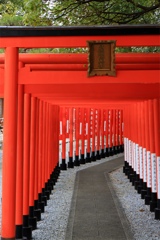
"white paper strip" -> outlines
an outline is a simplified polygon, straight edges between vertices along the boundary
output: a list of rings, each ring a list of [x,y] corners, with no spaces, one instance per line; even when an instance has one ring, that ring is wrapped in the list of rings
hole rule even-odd
[[[143,180],[146,184],[147,180],[147,153],[146,148],[143,148]]]
[[[151,188],[151,155],[150,151],[147,151],[147,187],[150,188]]]
[[[158,157],[157,158],[157,196],[159,200],[160,198],[160,156]]]
[[[152,169],[152,192],[155,193],[157,192],[157,187],[156,186],[157,182],[156,175],[156,154],[155,153],[151,153],[151,157]]]

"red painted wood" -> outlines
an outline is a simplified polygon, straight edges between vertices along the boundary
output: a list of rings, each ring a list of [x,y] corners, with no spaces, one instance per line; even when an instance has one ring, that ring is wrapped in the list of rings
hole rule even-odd
[[[151,36],[153,35],[135,36],[136,35],[131,36],[127,35],[124,36],[73,36],[59,36],[47,37],[47,41],[46,42],[46,37],[5,37],[1,38],[0,47],[0,48],[4,48],[8,46],[12,47],[27,48],[27,47],[32,48],[60,48],[83,47],[87,47],[87,41],[90,40],[116,40],[116,46],[120,47],[123,46],[153,46],[160,46],[159,37],[158,35]]]
[[[24,141],[23,139],[24,145],[24,151],[23,160],[24,158],[23,167],[23,215],[27,216],[28,214],[29,216],[29,181],[30,161],[30,117],[31,111],[30,113],[31,108],[30,105],[31,97],[29,94],[25,94],[24,97]]]
[[[17,125],[17,156],[16,175],[16,207],[15,205],[16,211],[15,224],[18,225],[22,225],[23,223],[23,169],[22,171],[23,167],[23,112],[24,102],[24,98],[23,93],[24,95],[23,86],[24,85],[18,85],[18,104]]]
[[[43,136],[43,130],[42,132],[43,128],[43,105],[41,100],[39,103],[39,121],[38,136],[39,136],[38,141],[38,193],[40,194],[42,191],[42,150],[43,146],[42,142]]]
[[[4,125],[4,129],[3,152],[3,162],[2,173],[3,177],[2,184],[2,196],[3,194],[2,203],[2,238],[15,238],[15,207],[16,185],[16,152],[17,120],[17,90],[18,84],[17,86],[18,64],[18,48],[6,47],[5,64],[5,78],[4,95],[5,99],[4,106],[4,119],[5,117]],[[10,69],[10,71],[7,70]]]
[[[69,137],[70,141],[69,156],[72,157],[73,157],[73,108],[69,108],[69,118],[70,126]]]
[[[29,67],[24,67],[26,68],[21,69],[19,73],[19,83],[22,84],[73,84],[77,83],[81,84],[83,83],[87,84],[96,83],[100,84],[108,83],[106,84],[113,83],[146,83],[158,83],[160,82],[159,77],[159,70],[123,70],[117,71],[117,77],[107,76],[99,76],[87,77],[87,72],[85,71],[74,71],[70,70],[66,71],[30,71]],[[122,84],[121,87],[123,88]],[[44,81],[45,78],[45,83]]]
[[[154,130],[155,136],[155,151],[157,156],[160,156],[160,143],[159,145],[160,141],[160,126],[159,128],[160,118],[159,106],[160,102],[159,99],[154,99],[153,102],[154,120],[154,128],[155,132]]]
[[[40,107],[40,103],[39,99],[37,99],[36,114],[36,129],[35,144],[35,169],[34,180],[35,184],[34,191],[34,200],[38,200],[38,171],[39,165],[38,150],[39,144],[38,146],[39,141],[38,143],[39,137],[39,123],[40,113],[39,115],[40,110],[39,112]]]
[[[35,154],[36,140],[35,142],[36,130],[35,132],[36,128],[36,98],[32,97],[31,98],[31,116],[30,125],[30,129],[28,129],[30,132],[30,158],[29,175],[29,206],[34,206],[34,197],[35,179]]]

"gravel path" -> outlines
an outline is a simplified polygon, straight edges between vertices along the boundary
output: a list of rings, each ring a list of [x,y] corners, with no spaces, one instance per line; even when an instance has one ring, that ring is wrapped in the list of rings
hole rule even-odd
[[[65,233],[67,225],[67,222],[70,210],[70,205],[72,198],[76,173],[78,171],[86,168],[92,166],[105,162],[123,155],[124,154],[120,154],[115,156],[107,158],[78,167],[73,168],[66,171],[62,171],[58,180],[54,188],[53,192],[50,196],[50,200],[47,202],[47,206],[45,208],[45,213],[42,214],[42,221],[38,222],[38,228],[32,232],[35,240],[65,240]],[[146,206],[140,196],[129,181],[127,177],[122,173],[122,167],[110,174],[111,179],[115,190],[124,211],[129,221],[136,240],[156,240],[160,239],[160,222],[154,219],[154,213],[149,212],[149,206]],[[0,179],[0,198],[1,196],[1,177]],[[3,154],[0,152],[0,156]],[[0,215],[1,217],[1,210]]]
[[[154,219],[155,215],[154,213],[150,212],[149,207],[149,206],[144,204],[144,201],[134,188],[129,180],[125,175],[122,168],[120,168],[110,174],[110,177],[112,181],[113,186],[116,192],[116,194],[120,201],[125,214],[127,217],[130,224],[136,240],[160,240],[160,221]]]

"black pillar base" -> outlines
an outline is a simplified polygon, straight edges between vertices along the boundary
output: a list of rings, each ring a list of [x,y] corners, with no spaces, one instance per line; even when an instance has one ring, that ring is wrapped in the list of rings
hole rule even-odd
[[[91,161],[96,161],[96,156],[94,151],[93,150],[91,157]]]
[[[132,184],[135,188],[136,191],[138,188],[140,177],[139,179],[139,174],[137,174],[134,170],[133,174],[135,175],[133,179]]]
[[[141,191],[141,199],[144,199],[145,197],[146,194],[147,196],[147,183],[145,182],[143,182],[143,189]]]
[[[123,153],[124,151],[124,145],[120,145],[120,152]]]
[[[130,181],[132,183],[133,180],[135,176],[132,172],[131,175],[130,173],[128,177]]]
[[[109,156],[113,156],[114,155],[113,148],[112,147],[108,148],[108,150]]]
[[[81,154],[80,164],[85,164],[84,154]]]
[[[155,218],[156,220],[160,220],[160,208],[155,208]]]
[[[105,158],[106,156],[104,152],[104,149],[102,149],[101,152],[101,158]]]
[[[156,220],[160,220],[160,199],[157,199],[157,208],[155,208],[155,218]]]
[[[139,180],[139,176],[137,176],[136,171],[133,171],[134,178],[133,176],[132,181],[132,186],[134,186],[136,180],[137,182]]]
[[[111,151],[113,151],[113,155],[119,154],[118,153],[117,147],[119,146],[113,146],[113,150]]]
[[[90,153],[87,153],[86,163],[90,163],[91,162]]]
[[[141,190],[141,199],[145,199],[145,197],[147,194],[147,190],[143,190],[145,189]]]
[[[126,168],[130,167],[129,166],[129,163],[126,161],[124,161],[123,172],[124,174],[126,170]]]
[[[138,194],[141,194],[141,192],[143,189],[143,179],[140,179],[139,182],[139,186],[138,184],[137,190]]]
[[[34,214],[37,219],[37,221],[40,221],[41,219],[41,208],[40,210],[38,203],[39,205],[38,200],[35,200],[34,203]]]
[[[33,227],[32,228],[32,230],[38,229],[37,228],[37,219],[34,215],[34,217],[29,217],[29,226]]]
[[[60,169],[63,170],[67,170],[67,166],[65,160],[66,159],[62,159],[62,163],[60,165]]]
[[[128,168],[126,168],[126,174],[128,177],[129,180],[130,178],[130,174],[132,177],[133,179],[134,174],[133,173],[134,172],[132,166],[128,166]],[[133,176],[132,175],[133,174]]]
[[[46,195],[47,200],[51,199],[50,198],[50,190],[47,190],[46,183],[45,184],[45,188],[42,189],[42,192],[45,197]]]
[[[37,219],[34,214],[34,206],[29,206],[29,225],[32,226],[32,230],[35,230],[37,227]]]
[[[23,237],[23,225],[16,225],[16,239],[22,239]]]
[[[45,191],[49,192],[49,196],[52,192],[52,187],[49,179],[48,182],[45,183]]]
[[[109,150],[110,149],[106,148],[105,156],[107,157],[111,156],[109,154]]]
[[[151,200],[151,188],[148,188],[147,186],[147,195],[145,197],[145,205],[149,205]]]
[[[119,145],[115,146],[117,147],[117,154],[121,153],[120,152],[120,146]]]
[[[32,227],[30,226],[26,227],[23,227],[23,237],[25,237],[25,240],[31,240],[32,238]]]
[[[57,181],[60,174],[60,170],[61,171],[58,163],[57,165],[54,169],[51,174],[51,178],[53,182],[53,184],[54,186]],[[63,162],[62,161],[62,163],[63,163]]]
[[[157,208],[157,193],[151,193],[151,197],[150,206],[150,211],[153,212],[154,212],[155,208]]]
[[[37,219],[37,221],[41,221],[41,209],[35,209],[34,212],[34,214]]]
[[[47,205],[47,196],[44,188],[42,188],[42,200],[44,203],[46,207]]]
[[[59,172],[55,170],[57,169],[55,168],[53,172],[51,174],[50,178],[52,179],[53,185],[55,185],[57,181],[59,176]]]
[[[99,160],[101,159],[101,156],[98,149],[96,159]]]
[[[40,209],[42,214],[43,213],[44,213],[45,206],[45,202],[43,201],[42,200],[42,195],[40,192],[38,195],[38,209]]]
[[[74,166],[80,166],[79,156],[76,155],[75,158],[74,162]]]
[[[25,239],[30,240],[32,239],[32,226],[29,225],[29,215],[24,215],[23,218],[23,225],[22,229],[23,237],[25,237]]]
[[[73,157],[69,157],[68,168],[74,168]]]

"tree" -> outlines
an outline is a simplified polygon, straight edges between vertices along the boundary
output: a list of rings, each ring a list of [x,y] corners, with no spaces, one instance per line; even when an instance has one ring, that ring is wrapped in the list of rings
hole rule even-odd
[[[0,25],[18,25],[41,26],[64,25],[97,25],[120,24],[152,24],[159,23],[160,5],[160,0],[104,0],[35,0],[0,0]]]
[[[23,2],[19,0],[16,1],[16,0],[9,1],[5,0],[0,0],[0,24],[1,26],[5,25],[8,26],[12,26],[16,25],[19,26],[23,25],[23,17],[24,13],[23,8]]]
[[[119,24],[135,24],[146,23],[150,24],[159,23],[160,5],[160,1],[158,0],[115,0],[117,1],[111,0],[76,0],[78,1],[72,0],[59,0],[61,1],[55,1],[54,9],[53,7],[52,12],[52,17],[53,21],[57,24],[64,25],[96,25]]]

